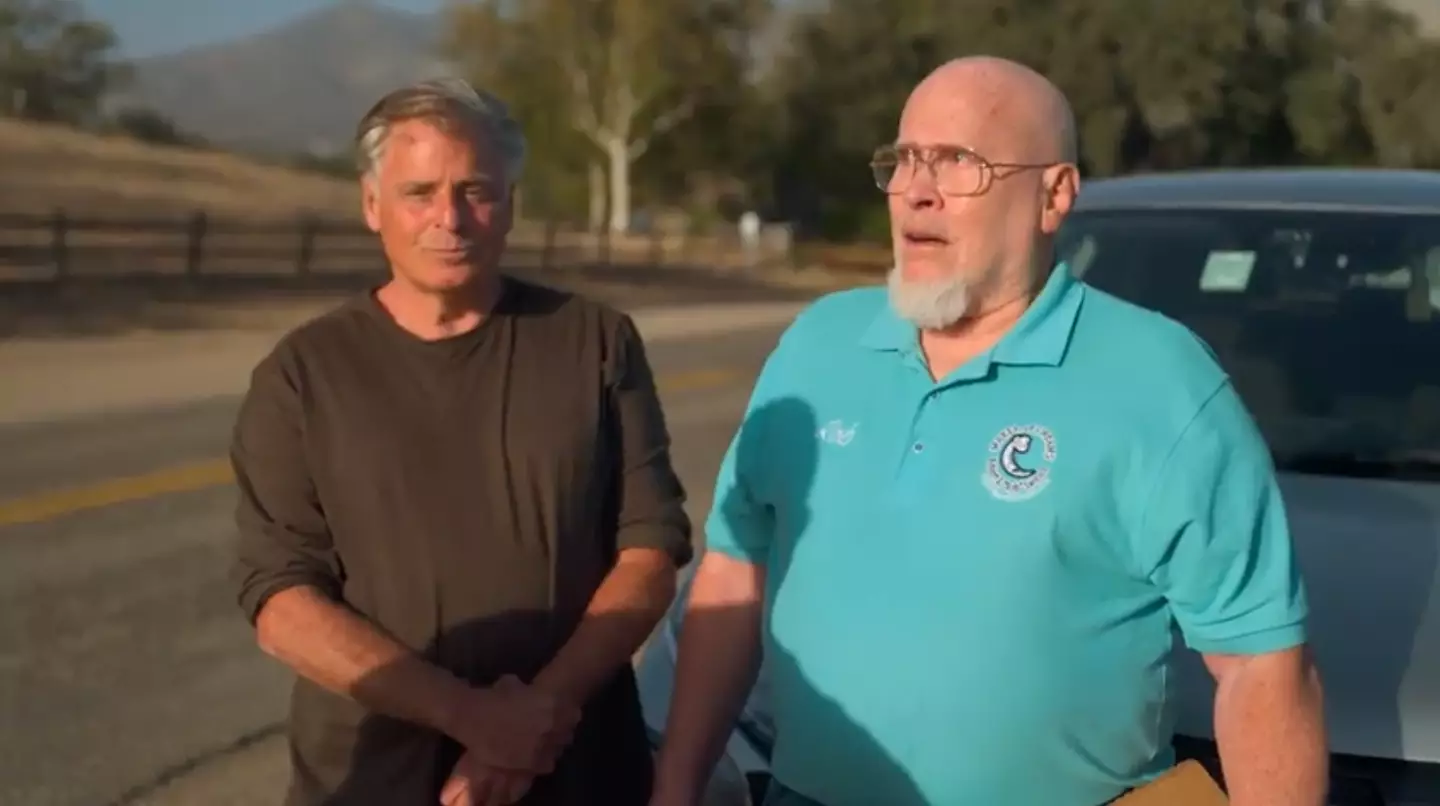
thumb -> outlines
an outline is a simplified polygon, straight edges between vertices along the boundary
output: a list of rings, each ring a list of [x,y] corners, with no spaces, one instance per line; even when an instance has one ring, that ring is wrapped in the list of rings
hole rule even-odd
[[[444,806],[453,806],[462,802],[461,797],[467,794],[469,786],[469,780],[460,773],[456,773],[449,778],[440,795],[440,803]]]

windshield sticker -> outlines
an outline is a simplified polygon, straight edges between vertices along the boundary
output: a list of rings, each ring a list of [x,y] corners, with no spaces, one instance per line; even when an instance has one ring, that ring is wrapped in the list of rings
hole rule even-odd
[[[1247,289],[1256,259],[1256,253],[1252,251],[1214,251],[1208,257],[1200,278],[1200,287],[1202,291],[1223,292],[1239,292]]]

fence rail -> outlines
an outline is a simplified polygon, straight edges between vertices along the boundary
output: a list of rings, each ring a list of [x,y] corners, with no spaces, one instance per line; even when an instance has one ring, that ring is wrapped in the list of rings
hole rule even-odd
[[[275,278],[379,271],[385,266],[376,236],[360,222],[301,216],[286,220],[251,220],[214,217],[201,210],[186,216],[97,215],[60,210],[48,213],[0,213],[0,281],[59,282],[81,278],[175,277],[190,278],[256,276]],[[819,264],[839,270],[871,273],[883,267],[888,256],[870,247],[792,245],[785,241],[742,242],[737,234],[703,236],[667,234],[616,235],[589,232],[552,221],[526,221],[515,226],[505,260],[507,266],[532,269],[579,266],[703,266],[708,268],[789,271]]]

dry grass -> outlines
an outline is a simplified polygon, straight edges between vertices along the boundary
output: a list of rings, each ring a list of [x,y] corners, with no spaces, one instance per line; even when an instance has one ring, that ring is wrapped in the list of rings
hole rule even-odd
[[[194,211],[205,211],[212,223],[203,244],[202,273],[260,272],[264,274],[293,272],[300,252],[299,213],[306,212],[331,221],[354,223],[357,232],[325,234],[314,241],[310,267],[319,272],[377,267],[382,263],[372,237],[360,227],[355,183],[248,161],[239,155],[155,146],[121,138],[104,137],[63,127],[0,119],[0,219],[5,213],[44,214],[63,208],[68,218],[91,219],[91,224],[69,227],[65,262],[75,275],[145,273],[178,274],[185,271],[188,237],[185,223]],[[679,265],[756,272],[786,285],[825,286],[837,282],[873,281],[889,260],[888,251],[868,247],[801,245],[789,255],[765,255],[756,267],[731,235],[678,237],[628,236],[604,238],[589,233],[556,231],[534,221],[519,223],[511,238],[512,260],[520,264],[561,266],[593,262],[618,266]],[[0,220],[0,280],[51,275],[56,259],[49,222],[27,225]]]
[[[213,215],[237,218],[286,218],[306,210],[328,217],[354,219],[358,211],[354,184],[317,175],[257,164],[236,155],[154,146],[122,138],[99,136],[63,127],[0,119],[0,209],[15,212],[40,212],[62,207],[69,211],[98,215],[179,214],[202,208]]]

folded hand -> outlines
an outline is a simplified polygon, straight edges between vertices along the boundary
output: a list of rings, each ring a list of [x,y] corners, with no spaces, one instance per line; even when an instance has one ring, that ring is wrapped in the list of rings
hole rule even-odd
[[[463,705],[455,736],[477,763],[502,769],[538,775],[551,772],[558,757],[569,744],[580,718],[578,709],[525,684],[514,676],[507,676],[488,689],[477,689],[473,697]]]

